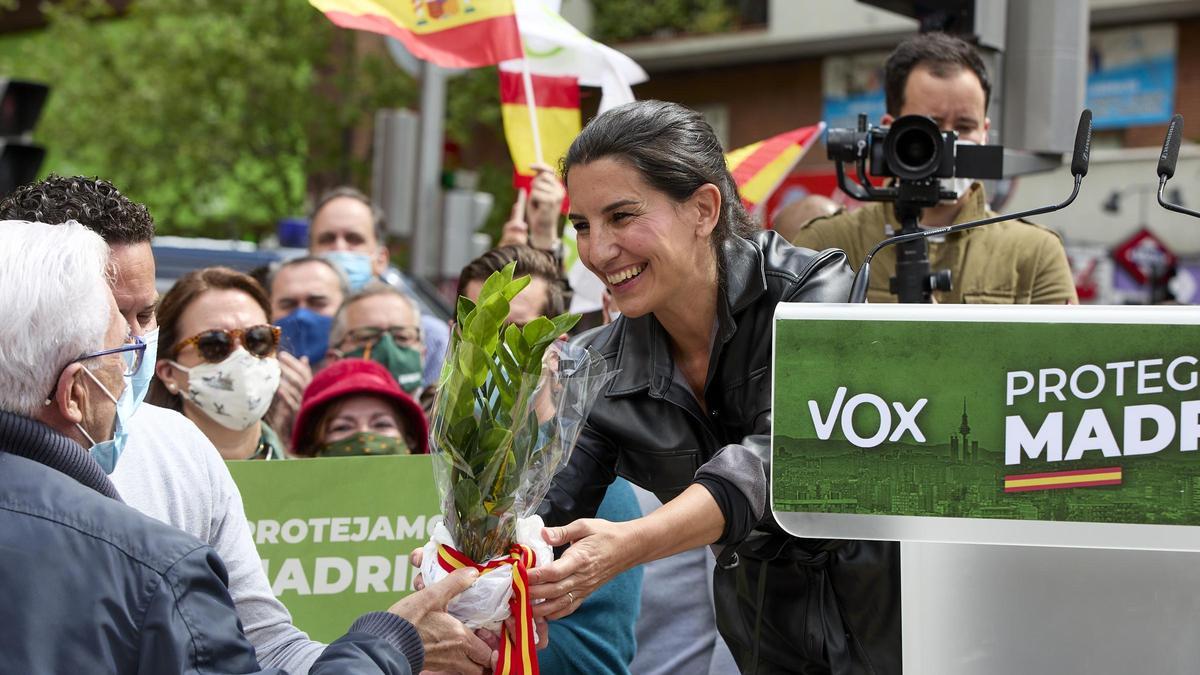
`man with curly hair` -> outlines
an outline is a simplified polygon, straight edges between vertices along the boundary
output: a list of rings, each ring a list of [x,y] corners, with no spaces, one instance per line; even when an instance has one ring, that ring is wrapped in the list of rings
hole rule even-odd
[[[96,178],[75,177],[67,178],[52,175],[45,180],[20,187],[0,203],[5,219],[17,219],[50,223],[64,223],[72,219],[98,233],[110,246],[111,258],[118,275],[112,286],[120,309],[135,335],[151,333],[156,326],[155,309],[157,295],[155,287],[155,265],[150,243],[154,235],[154,222],[146,207],[125,197],[109,182]]]

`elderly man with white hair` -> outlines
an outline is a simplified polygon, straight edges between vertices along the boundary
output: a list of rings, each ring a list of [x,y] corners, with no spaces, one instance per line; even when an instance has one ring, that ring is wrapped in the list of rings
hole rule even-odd
[[[128,198],[107,180],[78,176],[53,176],[22,186],[0,201],[0,220],[25,220],[57,224],[72,220],[99,234],[109,246],[110,282],[117,305],[134,335],[143,338],[147,346],[142,365],[130,378],[132,400],[126,425],[129,442],[96,457],[126,503],[145,514],[176,527],[213,546],[224,562],[238,615],[261,663],[303,675],[326,647],[293,625],[291,615],[273,594],[251,537],[240,493],[215,447],[194,424],[177,412],[143,403],[153,374],[158,337],[156,270],[151,244],[156,227],[147,207]]]
[[[191,536],[127,507],[92,454],[119,450],[131,391],[129,379],[143,357],[145,344],[131,334],[110,289],[109,248],[98,235],[74,222],[53,226],[5,220],[0,223],[0,347],[0,551],[0,626],[0,648],[6,672],[221,673],[261,672],[253,648],[243,634],[227,589],[224,565],[212,548]],[[313,673],[414,673],[424,665],[420,635],[412,623],[443,611],[450,598],[469,585],[476,573],[466,572],[404,599],[385,612],[373,612],[360,617],[345,636],[328,646],[312,668]]]

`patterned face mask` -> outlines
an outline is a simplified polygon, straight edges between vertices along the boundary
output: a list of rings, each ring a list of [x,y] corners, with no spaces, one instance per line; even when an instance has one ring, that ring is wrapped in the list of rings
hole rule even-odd
[[[323,444],[317,450],[317,457],[334,457],[378,455],[412,454],[403,438],[393,437],[367,432],[360,432],[341,440]]]
[[[220,363],[205,363],[187,369],[172,361],[172,365],[189,375],[186,397],[212,420],[229,429],[237,431],[245,430],[260,420],[266,414],[280,381],[280,367],[275,357],[255,357],[243,348],[239,347]]]

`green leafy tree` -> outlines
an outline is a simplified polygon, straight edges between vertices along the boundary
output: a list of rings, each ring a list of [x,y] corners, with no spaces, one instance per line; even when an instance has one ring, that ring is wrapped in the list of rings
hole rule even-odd
[[[148,203],[163,232],[253,239],[270,230],[278,217],[303,211],[311,174],[331,176],[330,180],[364,183],[365,163],[349,153],[354,130],[378,107],[407,105],[414,100],[415,85],[382,54],[359,54],[355,43],[304,0],[139,0],[122,17],[112,17],[110,6],[98,0],[72,0],[45,6],[49,25],[44,31],[0,52],[0,74],[46,81],[54,87],[37,135],[51,151],[44,170],[67,174],[97,174],[111,180],[134,198]]]
[[[728,31],[738,26],[740,17],[738,0],[656,0],[649,2],[642,0],[603,0],[594,4],[594,32],[597,39],[604,42],[618,42],[657,35],[682,33],[687,34],[701,34]]]

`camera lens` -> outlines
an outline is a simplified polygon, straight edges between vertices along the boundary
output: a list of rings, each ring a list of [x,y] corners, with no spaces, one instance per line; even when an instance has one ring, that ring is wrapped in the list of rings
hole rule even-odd
[[[897,177],[913,180],[922,180],[932,177],[937,171],[943,149],[943,138],[936,124],[929,118],[916,115],[907,115],[897,119],[890,128],[885,141],[884,153],[888,166]]]
[[[910,171],[918,171],[930,164],[936,150],[932,138],[919,130],[910,129],[902,132],[895,142],[897,163],[903,166]]]

